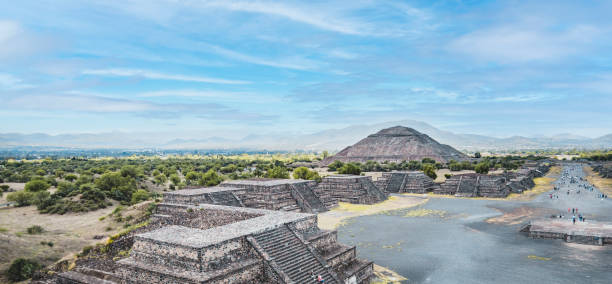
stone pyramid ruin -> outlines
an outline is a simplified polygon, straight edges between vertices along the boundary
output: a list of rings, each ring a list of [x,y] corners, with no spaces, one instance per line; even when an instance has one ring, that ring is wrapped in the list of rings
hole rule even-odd
[[[450,146],[439,143],[425,134],[423,134],[411,128],[400,126],[396,126],[390,128],[384,129],[363,139],[357,143],[344,149],[334,156],[326,158],[321,163],[326,166],[336,160],[344,162],[365,162],[370,160],[380,162],[398,162],[415,160],[420,161],[424,158],[429,158],[439,162],[447,163],[451,160],[461,161],[469,159],[466,155]]]

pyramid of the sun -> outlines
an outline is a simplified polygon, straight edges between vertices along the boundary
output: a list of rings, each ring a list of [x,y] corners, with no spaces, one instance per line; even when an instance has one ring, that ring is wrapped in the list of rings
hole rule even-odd
[[[381,162],[396,162],[416,160],[420,161],[424,158],[429,158],[439,162],[448,162],[451,160],[462,161],[468,159],[466,155],[450,146],[439,143],[428,136],[408,127],[397,126],[382,130],[363,139],[357,143],[344,149],[334,156],[326,158],[321,164],[327,165],[336,160],[344,162],[365,162],[370,160]]]

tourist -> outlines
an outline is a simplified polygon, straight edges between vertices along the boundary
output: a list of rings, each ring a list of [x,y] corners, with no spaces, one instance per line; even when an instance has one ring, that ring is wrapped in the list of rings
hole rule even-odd
[[[324,283],[324,281],[323,277],[319,274],[317,277],[317,281],[320,283]]]
[[[576,221],[576,216],[574,215],[573,214],[572,221],[574,225]]]

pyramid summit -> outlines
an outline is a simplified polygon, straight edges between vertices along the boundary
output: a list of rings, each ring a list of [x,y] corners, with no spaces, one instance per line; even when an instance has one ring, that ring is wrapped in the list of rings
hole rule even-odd
[[[466,155],[450,146],[439,143],[427,135],[419,132],[412,128],[400,126],[394,126],[370,135],[355,144],[344,149],[334,156],[326,158],[323,162],[324,166],[336,160],[344,162],[365,162],[370,160],[380,162],[396,162],[416,160],[420,161],[424,158],[430,158],[438,162],[447,162],[451,160],[461,161],[469,158]]]

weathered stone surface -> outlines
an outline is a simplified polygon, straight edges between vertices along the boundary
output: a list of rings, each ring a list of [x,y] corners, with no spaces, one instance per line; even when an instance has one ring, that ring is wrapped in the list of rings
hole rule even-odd
[[[322,165],[328,165],[336,160],[344,162],[365,162],[371,160],[381,162],[396,162],[416,160],[420,161],[424,158],[430,158],[439,162],[448,162],[451,160],[461,161],[469,159],[466,155],[448,145],[441,144],[428,136],[410,128],[400,126],[396,126],[382,130],[375,134],[370,135],[357,143],[344,149],[337,154],[322,161]]]
[[[154,229],[134,235],[130,256],[115,263],[112,270],[106,273],[103,278],[80,271],[63,273],[54,279],[59,283],[114,283],[307,283],[322,274],[326,283],[341,283],[353,278],[358,283],[367,283],[372,275],[372,263],[356,258],[355,248],[337,244],[337,232],[322,231],[318,228],[316,215],[310,214],[208,204],[181,204],[161,203],[152,221]],[[194,196],[224,191],[216,188],[211,190],[197,189],[192,192],[181,192],[172,196]],[[276,180],[275,185],[284,184]]]
[[[419,171],[401,172],[391,172],[383,173],[379,179],[374,182],[376,186],[388,193],[424,193],[433,191],[437,186],[431,178]]]
[[[373,183],[371,177],[367,176],[349,175],[332,175],[323,178],[322,182],[317,185],[315,192],[327,207],[333,207],[339,202],[347,202],[357,204],[372,204],[386,200],[387,194],[384,192]]]

